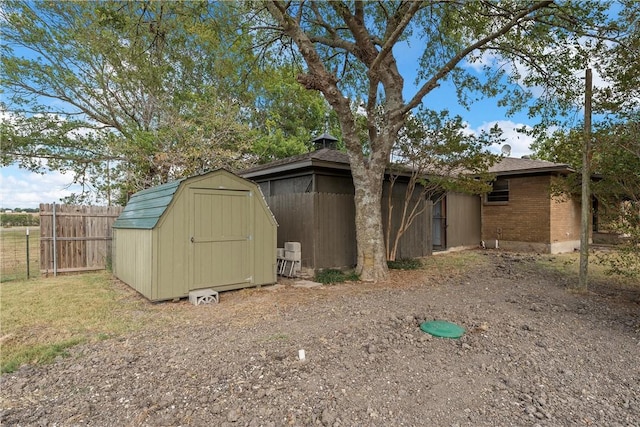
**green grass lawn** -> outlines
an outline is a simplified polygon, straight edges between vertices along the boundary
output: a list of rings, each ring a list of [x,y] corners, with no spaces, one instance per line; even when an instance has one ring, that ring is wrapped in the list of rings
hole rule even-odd
[[[2,372],[11,372],[26,363],[47,363],[64,353],[66,348],[82,342],[102,340],[137,328],[153,313],[153,306],[135,294],[133,290],[129,291],[114,285],[109,273],[102,272],[77,275],[71,275],[25,280],[16,280],[0,284],[0,318],[1,324],[0,343],[1,347],[0,364]]]
[[[27,244],[26,227],[13,227],[11,228],[0,228],[0,282],[7,282],[17,280],[22,280],[27,278]],[[38,277],[40,273],[39,259],[40,253],[40,231],[38,227],[29,227],[29,271],[31,277]]]
[[[592,251],[589,255],[589,260],[587,273],[589,288],[608,286],[614,286],[621,289],[634,288],[640,288],[640,277],[627,277],[609,273],[609,267],[607,260],[613,257],[617,257],[617,253],[613,251],[601,252],[603,251]],[[580,254],[576,252],[563,254],[545,255],[540,257],[537,262],[538,267],[542,269],[562,276],[568,279],[572,286],[577,286],[578,282],[580,265]]]

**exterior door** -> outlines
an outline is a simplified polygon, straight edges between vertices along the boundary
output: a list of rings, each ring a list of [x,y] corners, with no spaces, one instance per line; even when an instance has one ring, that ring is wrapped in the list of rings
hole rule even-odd
[[[433,238],[433,245],[434,249],[439,249],[441,250],[446,248],[445,235],[445,228],[446,220],[444,212],[444,198],[442,198],[433,204],[432,232]]]
[[[191,290],[203,288],[251,282],[252,255],[251,246],[252,235],[251,206],[251,193],[247,191],[198,189],[190,189],[193,210],[191,242],[192,246],[191,269],[192,273]]]

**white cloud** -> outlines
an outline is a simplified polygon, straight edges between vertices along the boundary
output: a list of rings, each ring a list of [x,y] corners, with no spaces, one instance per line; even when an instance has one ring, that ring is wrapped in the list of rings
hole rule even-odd
[[[13,165],[0,169],[0,207],[9,208],[37,208],[40,203],[47,203],[60,202],[60,199],[69,196],[73,193],[81,193],[81,187],[73,182],[73,173],[63,173],[56,171],[47,171],[44,175],[31,172]],[[0,121],[15,126],[18,122],[19,115],[4,109],[0,108]],[[68,136],[73,139],[84,136],[95,135],[95,130],[88,128],[79,128],[69,132]],[[45,169],[48,162],[47,158],[35,158]],[[50,116],[62,122],[67,118],[55,115]]]
[[[79,186],[71,186],[73,179],[72,173],[64,174],[57,172],[49,172],[44,175],[33,173],[11,166],[2,169],[0,173],[0,206],[7,208],[37,208],[40,203],[48,203],[59,202],[61,198],[71,195],[74,192],[79,192]]]
[[[485,67],[496,70],[501,68],[509,75],[513,74],[514,69],[519,77],[517,84],[524,86],[524,81],[531,73],[529,66],[522,62],[517,60],[513,62],[504,60],[498,53],[491,51],[484,51],[479,55],[464,61],[463,67],[470,69],[479,74],[485,73]],[[593,88],[605,88],[611,86],[611,82],[604,79],[597,69],[596,59],[592,58],[589,62],[588,66],[592,69],[593,83]],[[544,92],[544,88],[540,86],[528,87],[535,98],[540,97]],[[585,70],[578,70],[572,74],[577,82],[585,77]],[[586,37],[581,37],[577,43],[586,46],[593,41]],[[552,56],[557,56],[558,53],[546,48],[546,54]],[[573,54],[577,52],[576,46],[568,46],[569,52]],[[614,43],[608,42],[607,44],[610,48]]]
[[[497,120],[495,121],[485,122],[476,128],[472,128],[473,133],[478,134],[482,131],[488,131],[497,124],[502,130],[502,137],[505,141],[501,144],[495,144],[490,147],[490,151],[499,154],[503,145],[507,144],[511,146],[511,153],[509,157],[521,157],[525,155],[531,155],[532,153],[530,146],[533,142],[533,137],[517,132],[517,129],[525,127],[530,129],[530,126],[520,123],[515,123],[509,120]]]
[[[524,85],[524,80],[530,73],[528,68],[524,63],[517,61],[513,62],[507,61],[495,52],[491,51],[484,51],[478,58],[474,58],[473,62],[465,61],[463,66],[472,70],[479,74],[485,73],[485,67],[495,70],[501,69],[505,71],[506,75],[513,75],[514,71],[519,77],[517,84],[530,90],[534,97],[540,97],[544,92],[544,88],[540,86],[528,87]]]

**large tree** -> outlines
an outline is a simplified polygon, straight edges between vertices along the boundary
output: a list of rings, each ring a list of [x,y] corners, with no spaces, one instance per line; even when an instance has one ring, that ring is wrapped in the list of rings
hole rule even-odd
[[[97,192],[108,201],[125,202],[129,193],[173,179],[218,167],[240,168],[254,162],[304,151],[313,131],[321,131],[325,120],[326,104],[320,94],[306,91],[296,83],[293,74],[295,63],[279,60],[268,53],[259,56],[250,30],[242,27],[242,17],[230,12],[231,3],[155,1],[96,1],[41,2],[5,1],[0,9],[2,49],[2,85],[5,90],[0,129],[2,140],[2,165],[16,163],[33,171],[70,170],[75,171],[76,181]],[[120,198],[112,197],[112,187],[119,190]]]
[[[250,118],[252,127],[258,132],[252,151],[258,162],[262,163],[310,151],[313,134],[319,134],[330,124],[335,123],[335,117],[329,117],[330,110],[322,97],[319,93],[306,90],[295,81],[295,73],[298,68],[296,63],[289,64],[282,66],[264,61],[253,73],[259,73],[258,82],[252,88],[255,101],[253,110]]]
[[[357,271],[363,280],[378,280],[386,278],[387,272],[381,212],[382,182],[393,145],[410,112],[421,104],[424,98],[445,80],[455,83],[460,102],[467,104],[475,95],[500,96],[499,101],[515,110],[526,105],[532,94],[526,87],[540,86],[544,93],[530,105],[539,113],[544,105],[548,115],[554,116],[565,105],[551,102],[557,92],[574,88],[571,78],[573,69],[584,67],[588,50],[600,44],[583,43],[586,37],[601,37],[607,35],[600,25],[606,20],[607,5],[602,2],[498,1],[450,2],[446,1],[314,2],[288,2],[276,0],[261,2],[270,16],[259,29],[266,39],[290,44],[305,61],[306,67],[296,78],[305,88],[321,92],[337,114],[350,161],[355,189],[357,254]],[[400,44],[411,46],[417,62],[415,90],[407,86],[398,59]],[[366,111],[368,138],[364,143],[359,136],[356,109],[359,105]],[[466,64],[498,57],[500,67],[487,64],[484,75],[475,74]]]
[[[611,268],[612,272],[625,275],[640,275],[640,173],[640,93],[640,68],[637,61],[640,56],[640,3],[633,1],[624,1],[619,13],[619,23],[626,31],[593,61],[595,70],[600,77],[600,85],[595,88],[593,100],[594,120],[592,138],[592,149],[589,168],[596,175],[591,184],[592,193],[598,202],[599,227],[617,232],[624,237],[617,257],[604,257],[605,261]],[[532,147],[537,157],[552,161],[566,163],[580,171],[584,166],[581,151],[584,141],[581,123],[573,127],[563,127],[550,134],[542,130],[536,134],[537,138]],[[559,182],[556,191],[576,195],[580,190],[580,175],[574,174]]]
[[[131,192],[187,174],[214,167],[236,165],[251,145],[252,131],[247,125],[241,125],[242,105],[247,96],[241,65],[251,60],[251,39],[237,36],[235,24],[225,17],[224,5],[212,7],[206,3],[182,3],[165,1],[119,2],[36,2],[6,1],[0,10],[2,22],[2,84],[6,91],[5,118],[2,124],[3,146],[3,163],[17,162],[36,171],[44,167],[75,170],[78,180],[85,179],[89,171],[93,177],[111,176],[109,181],[123,183],[123,192]]]

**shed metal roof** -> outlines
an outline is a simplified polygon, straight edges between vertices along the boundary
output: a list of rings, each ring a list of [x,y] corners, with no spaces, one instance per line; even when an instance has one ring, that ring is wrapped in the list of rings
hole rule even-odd
[[[184,179],[185,178],[140,191],[133,195],[118,218],[113,224],[113,228],[140,229],[153,229],[157,224],[159,220],[172,200],[175,193]]]

